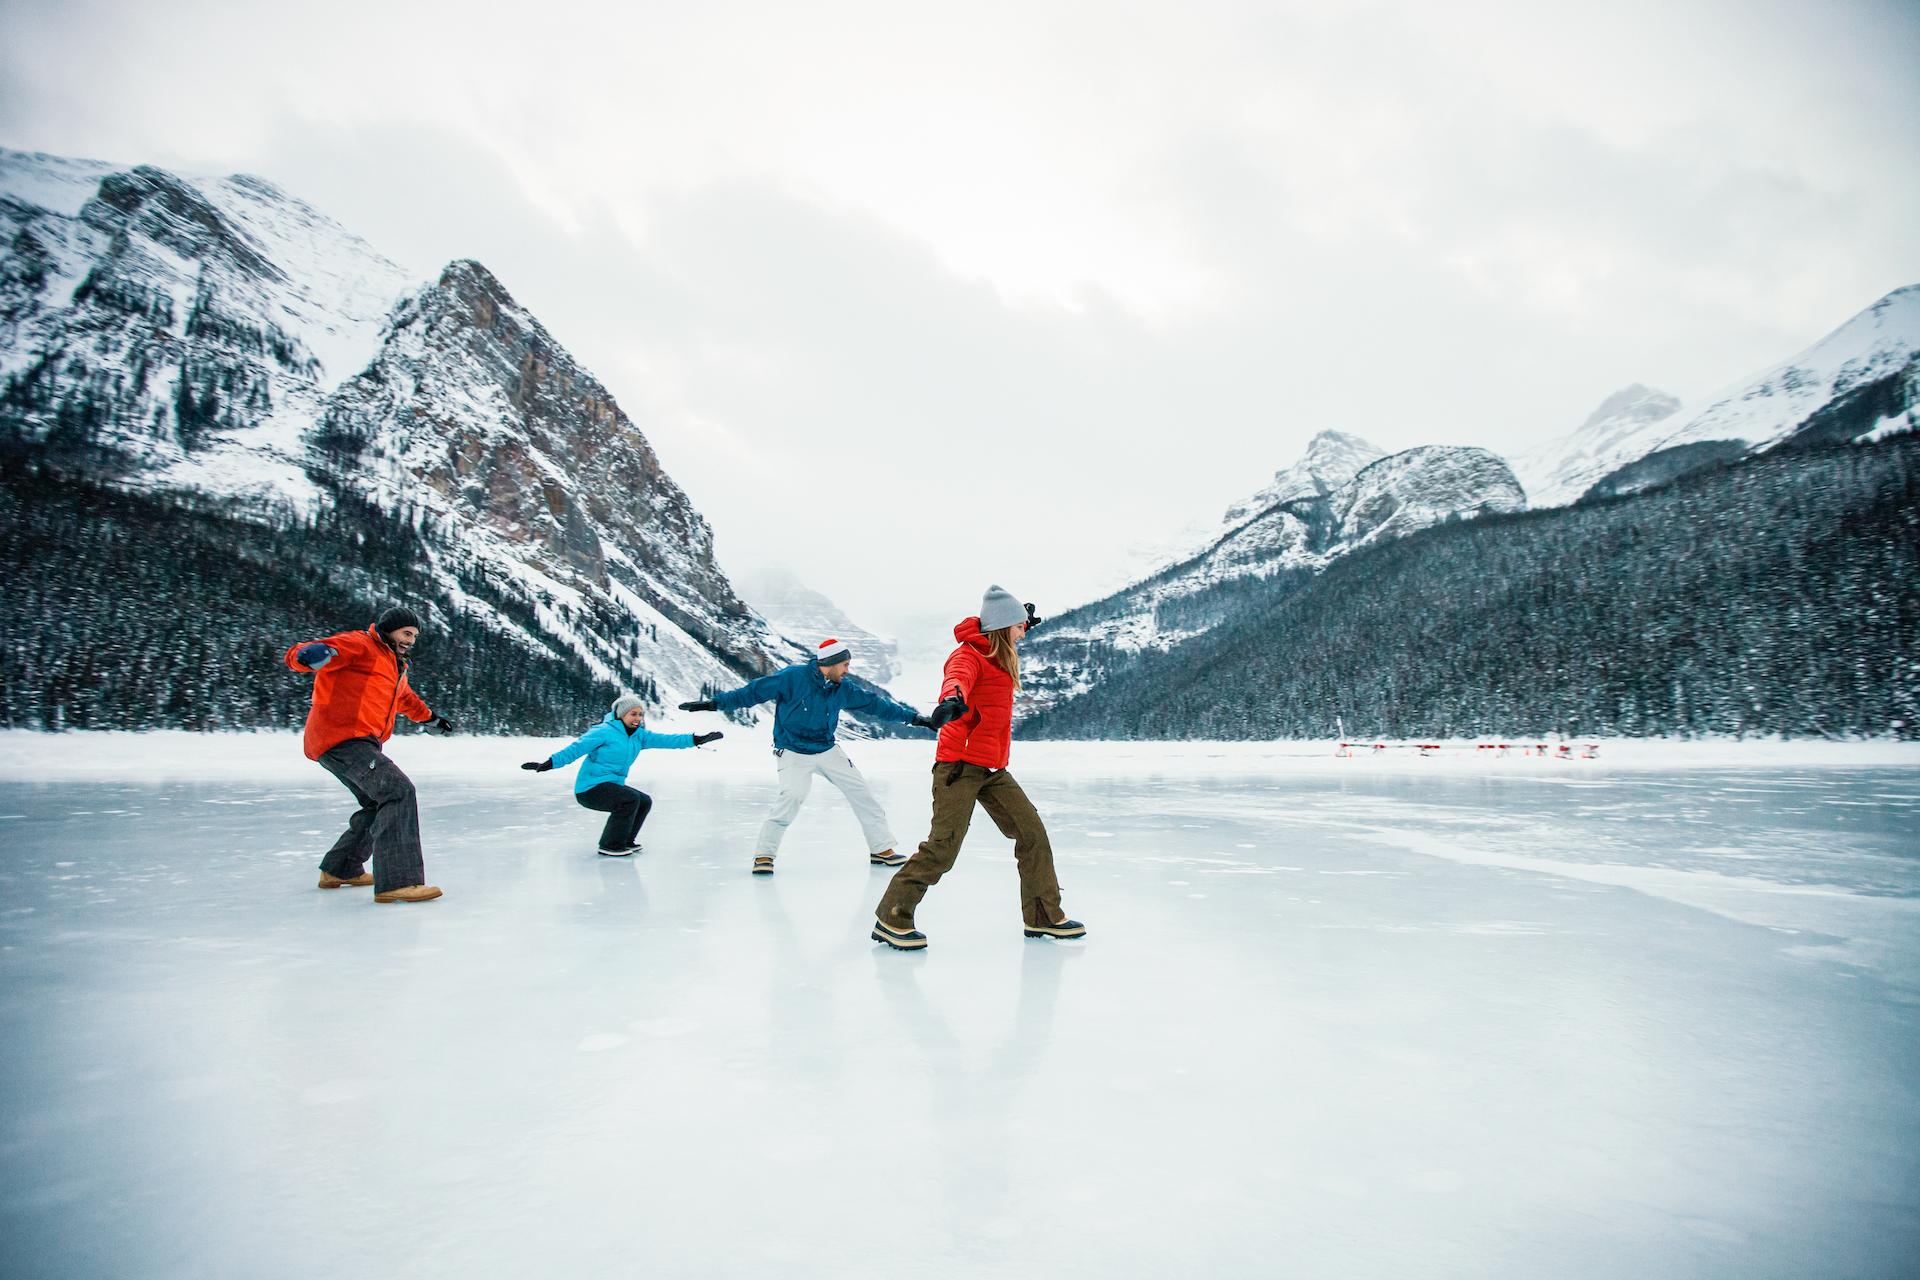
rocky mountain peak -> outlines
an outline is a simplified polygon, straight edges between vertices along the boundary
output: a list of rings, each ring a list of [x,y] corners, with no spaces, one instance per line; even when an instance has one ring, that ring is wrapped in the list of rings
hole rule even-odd
[[[1623,450],[1631,449],[1631,442],[1659,429],[1682,410],[1678,397],[1636,382],[1606,397],[1577,429],[1514,456],[1511,466],[1522,485],[1530,505],[1540,507],[1562,505],[1578,498],[1601,476],[1616,467]]]
[[[1313,436],[1299,460],[1275,473],[1273,481],[1253,495],[1229,508],[1222,519],[1225,525],[1232,526],[1270,508],[1292,502],[1323,497],[1347,482],[1363,467],[1384,455],[1381,450],[1357,436],[1335,430],[1324,430]]]
[[[1526,505],[1525,493],[1507,462],[1488,450],[1470,447],[1424,446],[1390,456],[1368,465],[1337,496],[1333,505],[1335,546],[1344,551],[1389,537],[1399,537],[1450,519],[1469,519],[1484,515],[1523,510]]]
[[[1118,592],[1059,616],[1025,646],[1032,676],[1026,705],[1038,708],[1083,689],[1098,679],[1111,654],[1170,647],[1216,626],[1259,580],[1316,574],[1335,559],[1370,543],[1404,536],[1443,521],[1524,509],[1525,496],[1511,469],[1497,455],[1480,448],[1428,446],[1384,457],[1358,437],[1329,432],[1315,438],[1301,462],[1283,473],[1254,501],[1252,514],[1233,522],[1203,549]]]
[[[768,568],[736,578],[743,598],[780,634],[803,651],[811,651],[822,640],[831,636],[848,642],[855,655],[855,669],[864,678],[884,684],[899,673],[897,644],[893,639],[879,636],[851,619],[834,601],[806,584],[792,570]]]
[[[1646,423],[1668,417],[1681,407],[1681,401],[1668,393],[1636,383],[1609,395],[1578,429],[1583,433],[1593,433],[1601,431],[1616,423]]]
[[[601,681],[656,690],[662,701],[770,668],[783,649],[714,563],[712,532],[609,392],[478,262],[459,259],[423,285],[317,210],[253,176],[204,178],[0,151],[0,436],[157,494],[190,491],[292,523],[344,508],[403,523],[422,538],[444,597],[533,651],[569,652]]]

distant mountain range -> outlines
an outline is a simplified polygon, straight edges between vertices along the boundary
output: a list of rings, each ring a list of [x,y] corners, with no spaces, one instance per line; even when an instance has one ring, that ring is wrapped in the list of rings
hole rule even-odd
[[[1515,458],[1512,465],[1484,449],[1426,446],[1389,456],[1355,435],[1326,430],[1313,438],[1303,456],[1253,495],[1229,508],[1213,535],[1121,590],[1064,613],[1026,642],[1022,715],[1034,715],[1086,694],[1143,651],[1171,651],[1243,615],[1250,599],[1301,587],[1344,556],[1436,525],[1637,493],[1695,472],[1778,449],[1885,438],[1920,426],[1920,285],[1890,293],[1815,345],[1714,398],[1705,410],[1691,415],[1668,393],[1635,384],[1607,398],[1578,429]]]
[[[478,726],[547,731],[619,688],[634,688],[658,709],[795,659],[830,634],[856,644],[866,678],[888,680],[897,668],[896,650],[791,576],[754,583],[746,600],[714,560],[712,531],[613,397],[479,262],[457,261],[419,281],[323,214],[259,177],[187,175],[0,149],[0,506],[10,537],[1,565],[19,585],[0,596],[0,633],[12,665],[0,675],[0,723],[234,726],[286,722],[297,714],[298,682],[239,689],[204,675],[240,655],[265,662],[284,638],[362,622],[382,603],[404,597],[425,611],[443,647],[421,657],[471,703]],[[1920,417],[1920,285],[1893,292],[1810,348],[1688,411],[1671,395],[1637,384],[1610,397],[1577,429],[1509,461],[1481,448],[1433,445],[1391,454],[1340,430],[1315,435],[1303,455],[1130,585],[1051,619],[1027,644],[1022,715],[1054,712],[1050,725],[1097,722],[1072,707],[1213,635],[1258,636],[1250,621],[1344,565],[1382,564],[1383,547],[1502,524],[1530,508],[1590,507],[1761,458],[1901,435]],[[1838,481],[1813,493],[1840,519],[1862,499]]]
[[[1560,506],[1591,493],[1616,494],[1663,481],[1691,468],[1785,445],[1863,441],[1914,428],[1920,388],[1920,285],[1891,292],[1811,347],[1713,397],[1703,411],[1689,413],[1671,396],[1636,384],[1609,398],[1579,429],[1514,460],[1533,507]]]
[[[1247,579],[1213,626],[1174,645],[1109,655],[1100,680],[1026,718],[1022,736],[1131,739],[1488,737],[1533,742],[1548,736],[1751,735],[1920,737],[1920,476],[1920,436],[1905,433],[1874,443],[1778,448],[1620,497],[1442,524],[1357,549],[1314,574]]]

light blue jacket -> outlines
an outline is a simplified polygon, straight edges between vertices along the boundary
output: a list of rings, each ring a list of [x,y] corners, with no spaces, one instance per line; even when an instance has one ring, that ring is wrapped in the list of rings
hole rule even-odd
[[[637,756],[647,748],[681,749],[694,747],[693,734],[655,734],[642,726],[631,732],[609,712],[600,723],[572,743],[550,756],[555,768],[564,766],[583,756],[587,757],[576,774],[574,790],[577,795],[605,782],[623,783]]]
[[[908,723],[919,714],[911,707],[897,701],[875,686],[846,679],[830,685],[815,662],[803,662],[751,681],[742,688],[717,694],[712,698],[718,710],[731,711],[774,700],[774,748],[812,755],[824,752],[834,747],[839,712],[863,711],[885,721]]]

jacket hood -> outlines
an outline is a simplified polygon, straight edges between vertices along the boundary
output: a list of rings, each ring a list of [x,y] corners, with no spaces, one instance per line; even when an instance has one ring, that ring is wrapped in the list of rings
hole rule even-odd
[[[990,643],[981,628],[980,619],[976,616],[970,616],[954,626],[953,633],[957,643],[971,646],[982,651],[990,650]]]

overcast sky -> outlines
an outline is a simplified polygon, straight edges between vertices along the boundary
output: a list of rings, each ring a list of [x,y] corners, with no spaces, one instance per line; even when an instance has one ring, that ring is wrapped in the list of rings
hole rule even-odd
[[[712,525],[730,571],[786,564],[873,629],[913,630],[970,612],[990,579],[1055,611],[1137,565],[1137,550],[1257,489],[1325,427],[1356,432],[1386,449],[1459,442],[1513,452],[1573,428],[1612,390],[1645,381],[1698,406],[1716,389],[1786,357],[1920,272],[1920,9],[1910,1],[1539,3],[875,3],[205,4],[5,1],[0,6],[0,144],[115,161],[262,174],[309,200],[424,277],[455,256],[481,259],[612,389]]]

